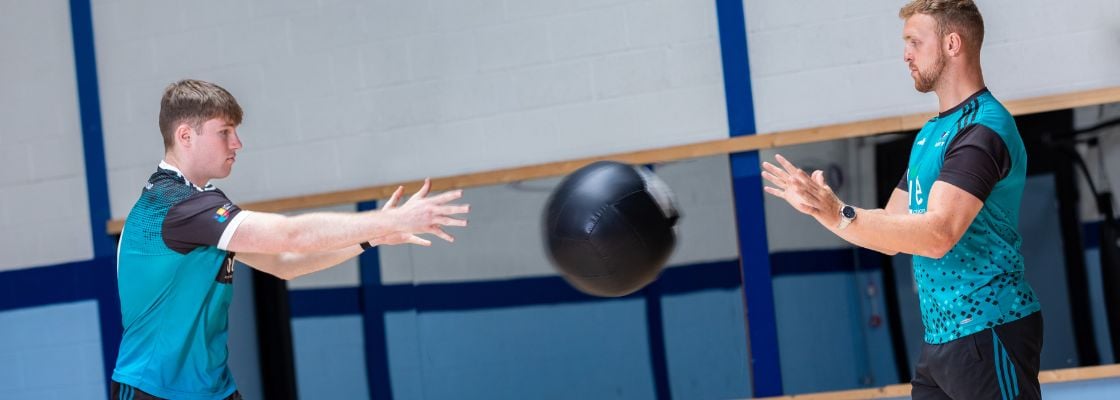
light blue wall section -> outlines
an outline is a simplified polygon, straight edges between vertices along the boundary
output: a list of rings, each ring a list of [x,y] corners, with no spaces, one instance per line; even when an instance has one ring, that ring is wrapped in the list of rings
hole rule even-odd
[[[91,300],[79,302],[29,308],[0,312],[0,397],[7,400],[26,399],[104,399],[107,395],[106,376],[103,372],[99,316],[96,302]]]
[[[748,398],[751,393],[743,303],[741,289],[731,290],[711,290],[700,292],[665,296],[662,300],[663,326],[671,394],[674,399]]]
[[[422,367],[420,356],[420,346],[418,330],[418,312],[414,311],[390,312],[385,314],[385,334],[388,347],[388,359],[390,366],[390,378],[393,397],[397,399],[424,399]]]
[[[775,299],[784,392],[792,394],[848,389],[898,383],[898,377],[895,370],[881,290],[877,290],[873,297],[866,297],[868,285],[881,288],[881,273],[877,272],[842,272],[779,276],[774,279]],[[878,327],[869,327],[868,322],[872,311],[878,313],[883,320]]]
[[[364,355],[364,340],[362,323],[360,314],[350,316],[292,318],[292,339],[296,372],[298,394],[301,399],[360,399],[369,398]]]
[[[857,285],[856,289],[861,300],[862,314],[851,320],[857,324],[853,327],[866,337],[866,349],[870,379],[867,385],[880,386],[899,382],[899,378],[893,351],[884,294],[883,288],[882,275],[881,271],[861,271],[854,274]],[[872,326],[870,320],[873,315],[881,319],[877,326]]]
[[[448,312],[408,313],[393,313],[387,319],[387,336],[390,352],[391,372],[395,398],[520,399],[581,398],[654,399],[654,385],[651,374],[643,299],[629,299],[598,303],[581,303]]]

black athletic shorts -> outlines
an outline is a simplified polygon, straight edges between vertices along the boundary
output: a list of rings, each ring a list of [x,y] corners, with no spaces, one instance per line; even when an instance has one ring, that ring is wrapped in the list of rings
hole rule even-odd
[[[115,381],[111,381],[110,396],[110,400],[163,400],[160,398],[149,394],[131,386],[119,383]],[[225,400],[243,400],[239,392],[235,391],[234,393],[224,399]]]
[[[942,344],[923,344],[912,385],[911,397],[915,400],[944,399],[992,399],[1001,400],[1041,398],[1038,376],[1040,365],[1040,353],[1043,341],[1043,323],[1041,312],[1035,312],[1029,316]]]

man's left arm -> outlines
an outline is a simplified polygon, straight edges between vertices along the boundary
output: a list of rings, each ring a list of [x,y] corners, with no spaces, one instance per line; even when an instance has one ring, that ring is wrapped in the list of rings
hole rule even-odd
[[[797,210],[815,218],[820,224],[850,243],[889,254],[899,252],[935,258],[939,258],[949,251],[963,235],[983,205],[982,201],[971,194],[946,182],[938,181],[934,183],[928,197],[928,212],[921,214],[902,214],[856,209],[856,219],[843,229],[838,228],[841,220],[840,211],[843,204],[825,182],[821,171],[815,171],[811,176],[778,154],[776,158],[782,168],[763,162],[764,178],[777,187],[765,187],[766,192],[786,200]]]
[[[948,146],[940,174],[929,191],[926,212],[915,214],[856,209],[856,218],[844,229],[839,228],[842,203],[823,179],[821,170],[809,175],[781,156],[776,156],[781,168],[767,162],[763,163],[763,178],[777,187],[765,187],[766,192],[786,200],[796,209],[815,218],[821,224],[842,238],[854,244],[889,254],[900,252],[934,258],[941,258],[955,246],[984,206],[984,202],[1000,180],[1011,172],[1011,156],[1002,138],[986,126],[975,124],[963,129]],[[896,189],[890,200],[898,209],[903,191]]]
[[[813,215],[822,225],[843,239],[857,245],[864,243],[869,247],[885,249],[892,253],[900,252],[937,259],[942,257],[959,241],[983,206],[983,202],[971,194],[957,187],[943,181],[936,181],[930,190],[928,212],[921,214],[896,214],[868,212],[857,208],[856,213],[857,217],[844,229],[839,229],[840,218],[839,211],[841,204],[837,198],[834,212]]]

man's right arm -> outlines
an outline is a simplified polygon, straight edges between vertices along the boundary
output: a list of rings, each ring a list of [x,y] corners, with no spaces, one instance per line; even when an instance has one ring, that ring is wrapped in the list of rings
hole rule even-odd
[[[405,203],[398,207],[355,213],[311,213],[295,216],[258,212],[244,212],[225,249],[229,251],[241,253],[279,254],[284,252],[301,253],[310,253],[343,249],[377,238],[389,236],[402,237],[402,242],[424,245],[431,244],[415,235],[420,234],[431,234],[448,241],[454,239],[441,229],[445,226],[466,226],[466,221],[450,216],[469,213],[469,205],[449,203],[462,197],[462,190],[457,190],[427,197],[431,182],[426,181],[423,187]]]
[[[294,216],[260,212],[248,212],[234,233],[226,250],[238,253],[252,253],[277,254],[286,252],[307,253],[334,250],[355,246],[372,238],[395,232],[397,223],[392,220],[394,216],[378,211],[369,211],[357,213],[311,213]]]

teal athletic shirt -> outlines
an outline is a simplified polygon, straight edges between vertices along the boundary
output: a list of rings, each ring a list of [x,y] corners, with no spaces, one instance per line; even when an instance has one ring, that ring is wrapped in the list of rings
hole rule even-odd
[[[211,185],[202,189],[190,183],[171,165],[161,162],[156,172],[152,175],[126,220],[119,243],[117,273],[124,332],[112,379],[162,398],[185,399],[222,399],[234,393],[236,386],[227,366],[227,344],[228,310],[232,294],[234,254],[225,250],[236,228],[248,213],[242,211]]]
[[[911,215],[928,212],[928,194],[935,181],[943,181],[971,193],[983,202],[983,206],[962,237],[949,252],[939,259],[913,255],[913,266],[925,330],[924,340],[931,344],[940,344],[1019,319],[1040,310],[1039,301],[1024,277],[1024,260],[1020,251],[1021,239],[1017,229],[1027,167],[1026,151],[1012,115],[984,88],[954,108],[941,113],[926,123],[916,137],[909,160],[909,167],[898,188],[908,192],[908,207]]]

